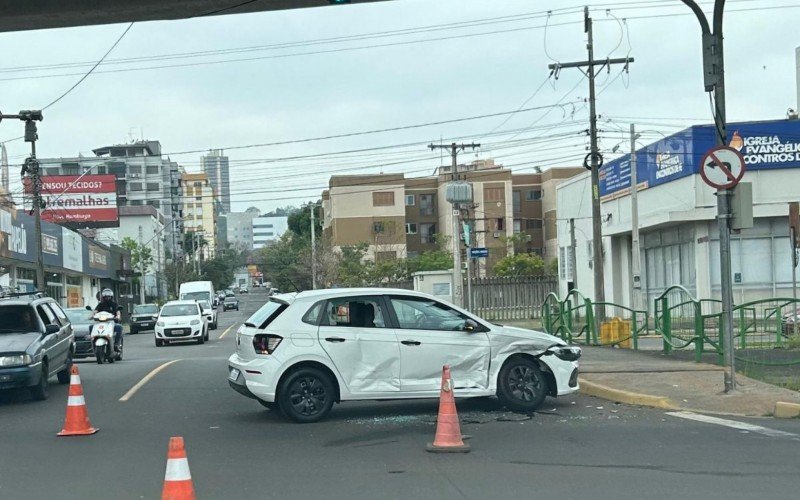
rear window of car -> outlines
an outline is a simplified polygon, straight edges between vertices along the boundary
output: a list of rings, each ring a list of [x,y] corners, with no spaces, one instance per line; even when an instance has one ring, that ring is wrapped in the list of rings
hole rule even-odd
[[[228,303],[232,303],[237,302],[237,299],[234,297],[226,297],[224,301],[224,302]]]
[[[287,304],[280,302],[271,300],[266,303],[258,310],[245,322],[245,326],[261,329],[265,328],[281,314],[288,306]]]
[[[84,309],[68,309],[65,311],[69,320],[73,324],[89,324],[93,323],[91,316],[91,312]]]

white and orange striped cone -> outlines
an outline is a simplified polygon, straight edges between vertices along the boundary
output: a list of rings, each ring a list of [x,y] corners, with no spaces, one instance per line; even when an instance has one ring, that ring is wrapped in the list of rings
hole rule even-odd
[[[184,445],[183,437],[171,437],[169,442],[168,457],[164,482],[162,493],[162,500],[195,500],[195,494],[192,481],[187,457]]]
[[[428,452],[445,453],[465,453],[470,451],[469,445],[463,442],[453,391],[453,384],[449,365],[443,365],[440,397],[440,403],[435,436],[433,443],[428,444],[426,448]]]
[[[96,433],[99,429],[92,427],[89,418],[79,374],[77,366],[73,365],[71,369],[70,383],[65,421],[62,431],[57,434],[59,436],[67,436],[88,435]]]

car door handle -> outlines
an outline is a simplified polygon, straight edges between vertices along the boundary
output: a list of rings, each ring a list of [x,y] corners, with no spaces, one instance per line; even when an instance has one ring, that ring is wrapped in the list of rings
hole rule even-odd
[[[336,343],[340,343],[345,342],[346,339],[338,337],[328,337],[324,339],[328,342]]]
[[[400,342],[404,345],[414,346],[418,346],[421,345],[421,342],[412,340],[405,340]]]

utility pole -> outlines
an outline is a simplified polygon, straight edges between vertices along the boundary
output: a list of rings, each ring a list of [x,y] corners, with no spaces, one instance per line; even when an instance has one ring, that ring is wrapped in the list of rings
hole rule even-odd
[[[578,289],[577,268],[577,259],[576,255],[577,245],[575,235],[575,220],[576,219],[572,218],[569,220],[570,224],[570,245],[571,243],[570,263],[572,270],[572,275],[573,289]],[[562,264],[566,267],[566,263]]]
[[[18,119],[25,122],[24,140],[31,143],[31,156],[25,160],[21,173],[24,177],[27,173],[33,196],[32,213],[35,217],[35,243],[37,262],[36,274],[37,278],[37,287],[40,292],[46,290],[42,245],[41,214],[43,203],[41,192],[42,187],[39,162],[36,158],[36,143],[38,136],[36,121],[43,121],[43,116],[41,110],[23,110],[15,115],[5,115],[0,112],[0,121],[5,118]]]
[[[144,247],[143,242],[143,230],[140,224],[138,228],[139,246],[139,261],[140,275],[139,286],[140,304],[146,303],[145,292],[145,275],[144,260],[142,257]]]
[[[465,199],[459,200],[454,198],[449,200],[452,204],[452,247],[454,261],[453,278],[453,301],[457,306],[462,307],[465,305],[464,297],[461,259],[460,230],[460,212],[459,203],[468,202],[473,201]],[[467,148],[475,149],[480,147],[480,144],[471,143],[469,144],[459,144],[453,143],[450,145],[439,145],[431,144],[428,146],[431,150],[440,149],[450,149],[452,162],[452,185],[454,186],[458,179],[457,174],[457,156],[458,152]]]
[[[631,308],[635,311],[640,309],[641,305],[640,297],[641,283],[641,268],[639,234],[638,209],[638,179],[636,145],[636,139],[640,136],[635,133],[635,124],[630,124],[630,162],[631,204],[631,225],[632,229],[631,250],[631,280],[630,284],[631,302]]]
[[[626,72],[630,63],[634,62],[633,58],[622,58],[595,60],[593,44],[593,28],[588,6],[584,10],[584,27],[588,37],[587,49],[588,53],[588,60],[568,63],[555,63],[548,66],[556,75],[564,68],[578,68],[589,78],[590,134],[591,148],[584,161],[584,166],[591,171],[592,197],[592,213],[593,229],[592,256],[594,276],[594,303],[600,303],[605,301],[604,286],[604,272],[602,248],[602,234],[600,206],[599,179],[599,169],[602,165],[602,155],[598,152],[597,135],[597,129],[595,79],[596,75],[605,68],[610,71],[611,65],[624,63]],[[604,309],[601,305],[596,305],[595,319],[599,321],[603,319]]]
[[[316,204],[310,204],[311,244],[311,257],[312,285],[312,289],[317,289],[317,271],[316,248],[315,225],[315,212]]]
[[[162,245],[161,237],[159,233],[156,233],[156,239],[155,241],[157,253],[157,257],[155,269],[156,288],[157,292],[156,293],[157,297],[160,297],[162,293],[161,284],[161,272],[163,271],[161,263],[162,263],[161,259]]]
[[[706,15],[694,0],[681,0],[694,12],[701,26],[704,79],[705,92],[714,92],[714,116],[717,145],[727,145],[725,86],[724,75],[724,59],[722,25],[725,0],[716,0],[713,13],[713,33],[710,27]],[[720,255],[722,314],[722,330],[725,362],[724,379],[724,391],[729,393],[735,390],[735,355],[733,331],[733,299],[730,244],[731,198],[733,191],[729,189],[719,189],[717,193],[718,217],[717,215],[720,238]]]

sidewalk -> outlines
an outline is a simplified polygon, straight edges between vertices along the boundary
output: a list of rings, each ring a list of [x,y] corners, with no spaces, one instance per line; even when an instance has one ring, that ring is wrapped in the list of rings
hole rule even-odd
[[[581,392],[606,399],[630,404],[687,410],[708,413],[755,416],[772,416],[776,410],[776,403],[785,401],[789,405],[779,405],[778,416],[795,416],[800,410],[800,393],[748,378],[737,373],[737,391],[732,394],[723,394],[724,382],[722,366],[676,360],[660,354],[604,347],[582,346],[583,354],[580,363]]]

